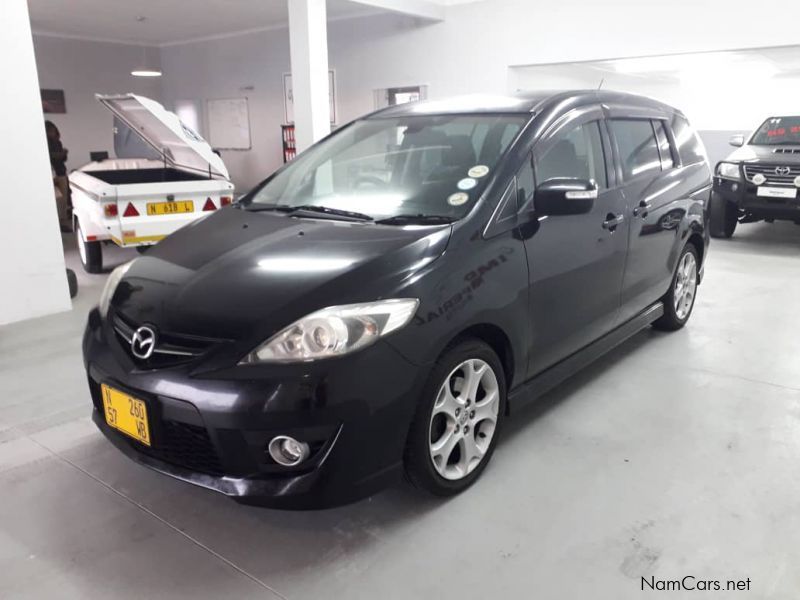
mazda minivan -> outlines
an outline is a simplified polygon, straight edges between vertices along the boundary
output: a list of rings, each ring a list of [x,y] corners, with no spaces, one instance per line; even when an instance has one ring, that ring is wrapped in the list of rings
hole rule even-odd
[[[185,227],[110,274],[99,305],[90,313],[83,348],[97,427],[126,455],[154,470],[249,503],[288,508],[318,508],[366,497],[406,476],[415,485],[441,497],[461,492],[480,477],[500,439],[503,423],[520,408],[648,325],[668,332],[685,326],[692,312],[708,246],[706,211],[712,177],[702,144],[682,113],[655,100],[609,91],[576,91],[511,97],[471,97],[390,107],[350,123],[299,155],[237,202]]]

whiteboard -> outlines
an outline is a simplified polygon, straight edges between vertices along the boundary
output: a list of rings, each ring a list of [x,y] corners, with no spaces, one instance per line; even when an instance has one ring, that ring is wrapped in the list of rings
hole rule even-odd
[[[208,129],[209,144],[215,149],[230,150],[249,150],[251,146],[249,115],[247,98],[233,98],[229,99],[216,99],[207,101]]]

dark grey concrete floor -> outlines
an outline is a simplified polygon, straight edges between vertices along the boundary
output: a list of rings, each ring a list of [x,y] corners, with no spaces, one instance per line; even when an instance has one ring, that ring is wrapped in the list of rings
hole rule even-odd
[[[354,505],[327,511],[290,513],[240,506],[222,497],[151,472],[127,460],[94,430],[80,354],[80,335],[88,308],[96,301],[105,277],[80,274],[82,288],[71,312],[0,328],[0,598],[382,598],[460,598],[625,599],[660,595],[641,591],[641,577],[751,580],[750,591],[715,596],[796,600],[800,594],[800,484],[796,475],[800,457],[800,228],[784,224],[742,226],[732,241],[714,241],[693,319],[685,330],[669,335],[647,330],[509,422],[489,470],[467,494],[446,501],[430,499],[402,485]],[[121,262],[136,255],[116,250],[109,262]],[[67,262],[80,270],[70,244]]]

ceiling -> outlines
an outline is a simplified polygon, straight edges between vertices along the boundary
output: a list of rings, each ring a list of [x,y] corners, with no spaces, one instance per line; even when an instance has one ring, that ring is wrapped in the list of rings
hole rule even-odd
[[[285,26],[288,21],[287,0],[28,0],[33,32],[88,39],[154,45],[158,45],[261,29]],[[374,14],[378,9],[346,0],[327,0],[328,18],[332,20]],[[137,17],[145,16],[145,21],[138,22]]]

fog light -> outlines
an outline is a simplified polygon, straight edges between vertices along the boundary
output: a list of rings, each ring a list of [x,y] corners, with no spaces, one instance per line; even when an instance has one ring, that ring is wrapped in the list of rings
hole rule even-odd
[[[290,467],[295,466],[299,464],[309,456],[309,446],[305,443],[288,436],[277,436],[271,440],[268,446],[268,451],[273,460],[280,465]]]

